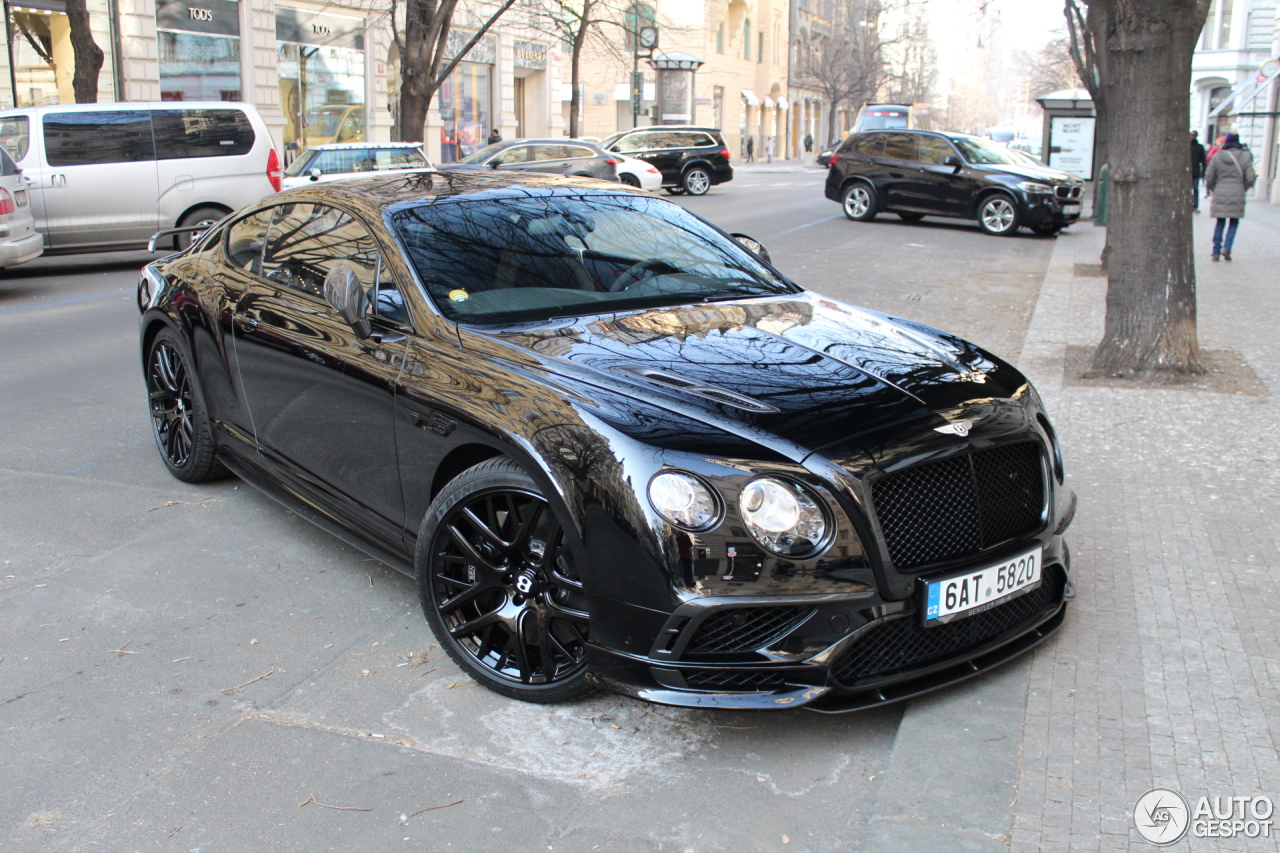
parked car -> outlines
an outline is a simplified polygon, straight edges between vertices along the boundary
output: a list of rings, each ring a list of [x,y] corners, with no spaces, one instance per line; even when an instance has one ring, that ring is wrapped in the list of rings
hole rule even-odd
[[[651,126],[629,130],[609,137],[600,145],[607,150],[644,160],[659,170],[662,176],[662,185],[672,194],[687,193],[694,195],[703,195],[713,186],[733,180],[733,172],[729,150],[719,129],[710,127],[676,126]]]
[[[818,154],[817,161],[818,166],[823,167],[829,167],[831,159],[834,153],[834,149],[828,149]]]
[[[280,162],[266,125],[253,105],[227,102],[162,102],[44,106],[0,111],[0,141],[30,180],[29,191],[37,228],[44,236],[46,254],[142,247],[160,229],[206,225],[281,188]]]
[[[6,149],[0,146],[0,269],[20,264],[40,256],[43,251],[43,237],[35,228],[35,221],[31,209],[26,179]]]
[[[445,651],[478,682],[506,696],[541,702],[570,699],[601,686],[655,702],[696,707],[852,709],[896,701],[990,669],[1037,644],[1062,625],[1070,562],[1062,536],[1075,510],[1053,429],[1035,389],[1011,364],[951,335],[804,291],[771,265],[758,242],[724,232],[677,204],[625,186],[553,176],[482,171],[374,176],[295,189],[264,200],[209,230],[191,249],[146,266],[139,287],[141,364],[154,435],[163,465],[190,483],[233,472],[345,540],[416,578],[425,617]]]
[[[452,164],[438,166],[443,171],[471,171],[485,169],[508,171],[544,172],[569,176],[590,177],[613,181],[617,180],[617,159],[594,144],[569,139],[517,139],[488,145]]]
[[[931,121],[930,110],[926,104],[867,103],[859,111],[851,132],[864,132],[877,130],[902,128],[931,130]]]
[[[644,160],[616,153],[613,155],[619,163],[616,168],[619,181],[630,186],[656,192],[662,185],[662,174],[657,168]]]
[[[881,211],[893,211],[906,221],[917,221],[927,215],[976,219],[983,230],[992,235],[1013,235],[1023,224],[1038,234],[1052,235],[1079,219],[1083,182],[1068,173],[1037,163],[1027,155],[981,137],[966,134],[902,130],[851,135],[832,158],[825,188],[826,197],[841,203],[849,220],[870,221]]]
[[[422,151],[420,144],[411,142],[372,143],[357,142],[353,143],[337,143],[317,146],[302,153],[283,173],[282,189],[288,189],[314,182],[335,180],[373,172],[408,171],[433,168]]]

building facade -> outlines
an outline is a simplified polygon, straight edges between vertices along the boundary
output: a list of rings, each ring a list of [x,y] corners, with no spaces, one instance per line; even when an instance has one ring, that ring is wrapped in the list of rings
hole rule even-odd
[[[286,157],[307,146],[334,141],[391,140],[399,70],[388,3],[376,0],[325,3],[289,0],[88,0],[94,38],[106,55],[99,81],[98,101],[246,101],[258,107]],[[424,129],[399,135],[424,142],[430,158],[447,163],[476,149],[495,128],[506,137],[561,135],[559,44],[529,25],[527,4],[513,8],[467,56],[436,95]],[[74,64],[63,0],[36,0],[11,5],[3,73],[10,83],[3,107],[72,103],[71,76]],[[459,50],[487,13],[481,4],[460,11],[451,43]]]
[[[1253,153],[1259,176],[1254,198],[1269,198],[1274,204],[1280,204],[1280,176],[1276,173],[1280,155],[1276,116],[1280,78],[1273,79],[1269,84],[1259,85],[1260,69],[1269,59],[1280,59],[1280,15],[1276,0],[1213,0],[1192,64],[1190,126],[1198,131],[1207,146],[1225,132],[1236,132]]]

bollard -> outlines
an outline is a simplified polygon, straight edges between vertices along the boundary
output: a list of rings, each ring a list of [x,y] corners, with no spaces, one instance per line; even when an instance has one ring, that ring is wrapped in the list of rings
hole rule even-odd
[[[1097,184],[1095,188],[1093,211],[1093,218],[1096,226],[1106,226],[1108,222],[1109,180],[1109,164],[1103,164],[1098,174]]]

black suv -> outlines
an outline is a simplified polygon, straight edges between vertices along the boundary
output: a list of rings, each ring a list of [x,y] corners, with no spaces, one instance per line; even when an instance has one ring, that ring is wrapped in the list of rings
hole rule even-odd
[[[892,211],[908,222],[930,215],[976,219],[983,230],[992,235],[1012,235],[1022,225],[1041,235],[1052,235],[1079,219],[1083,182],[1068,173],[1048,167],[1023,153],[981,137],[966,134],[903,130],[857,133],[847,138],[832,157],[825,188],[827,198],[841,202],[847,218],[857,221],[871,221],[879,211]]]
[[[673,194],[686,193],[703,196],[711,186],[733,180],[733,171],[730,161],[730,152],[719,129],[710,127],[678,126],[651,126],[632,129],[607,138],[601,144],[602,148],[646,161],[661,171],[664,189]]]

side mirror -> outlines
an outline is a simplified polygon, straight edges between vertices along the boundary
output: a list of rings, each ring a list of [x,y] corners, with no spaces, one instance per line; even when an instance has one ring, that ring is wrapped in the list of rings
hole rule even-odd
[[[366,316],[368,305],[367,295],[361,285],[354,270],[348,264],[338,263],[326,276],[324,290],[326,300],[343,319],[349,324],[359,339],[367,339],[371,334],[372,328],[369,320]]]
[[[495,157],[488,164],[491,169],[497,169],[503,162],[500,157]]]
[[[951,166],[958,169],[962,166],[962,162],[958,156],[954,155],[949,155],[943,159],[943,165]]]
[[[758,241],[745,234],[735,233],[730,235],[746,248],[755,254],[767,263],[771,263],[771,258],[766,248]]]
[[[620,147],[619,145],[615,145],[609,148],[609,150],[614,153],[621,153],[620,151]]]
[[[321,169],[317,167],[313,167],[315,168],[310,169],[308,173],[312,181],[318,181],[323,173]]]

